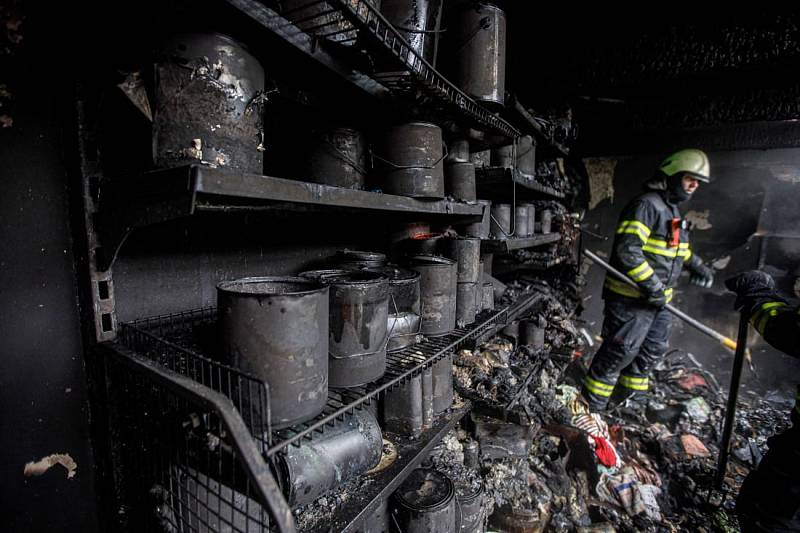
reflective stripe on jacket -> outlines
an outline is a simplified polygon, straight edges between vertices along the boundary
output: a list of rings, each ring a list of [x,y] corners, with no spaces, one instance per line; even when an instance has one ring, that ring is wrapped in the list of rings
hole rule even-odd
[[[676,284],[684,264],[691,268],[703,262],[693,254],[688,241],[689,233],[684,224],[679,224],[682,219],[677,206],[666,202],[661,192],[651,191],[639,196],[626,206],[621,216],[616,231],[610,264],[625,274],[639,285],[639,290],[633,288],[608,274],[604,286],[604,296],[612,295],[633,298],[642,298],[647,294],[663,289],[669,301],[672,296],[672,289]]]
[[[768,301],[762,301],[753,310],[750,318],[750,322],[764,339],[768,343],[777,349],[791,356],[800,357],[800,307],[796,308],[779,299]]]

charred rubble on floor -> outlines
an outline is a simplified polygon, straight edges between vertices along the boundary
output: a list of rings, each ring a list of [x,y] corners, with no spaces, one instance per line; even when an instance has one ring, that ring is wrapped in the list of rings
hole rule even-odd
[[[766,439],[789,426],[787,412],[793,398],[774,393],[763,398],[751,394],[739,403],[733,450],[721,492],[712,489],[727,396],[714,376],[685,351],[672,350],[654,372],[651,391],[643,398],[625,400],[604,413],[591,413],[578,391],[587,367],[587,337],[572,317],[579,300],[569,297],[569,287],[540,283],[539,289],[546,294],[542,305],[525,318],[546,324],[544,346],[532,347],[519,329],[510,328],[472,350],[461,350],[454,359],[453,370],[457,391],[473,400],[475,407],[463,430],[450,435],[434,454],[433,465],[449,473],[466,469],[479,473],[484,492],[489,529],[537,531],[739,531],[734,515],[735,497],[745,476],[754,468],[766,450]],[[524,281],[509,285],[509,292],[530,289]],[[464,449],[478,448],[478,458],[462,453],[457,443]]]

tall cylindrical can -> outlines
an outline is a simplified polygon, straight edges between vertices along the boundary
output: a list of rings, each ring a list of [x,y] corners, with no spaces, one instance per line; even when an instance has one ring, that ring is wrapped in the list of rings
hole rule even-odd
[[[548,209],[544,209],[541,213],[541,234],[550,234],[552,227],[552,212]]]
[[[528,207],[528,219],[529,223],[528,230],[528,235],[531,236],[535,235],[536,207],[532,204],[526,204]]]
[[[478,282],[480,273],[480,253],[481,241],[477,238],[451,238],[447,239],[443,239],[443,251],[445,256],[458,262],[457,275],[458,282],[469,282],[473,283]]]
[[[311,149],[306,160],[307,167],[304,179],[313,182],[351,189],[364,189],[367,171],[366,140],[363,133],[353,128],[326,128],[315,132]]]
[[[435,415],[439,415],[451,407],[453,402],[454,396],[452,368],[453,356],[451,352],[433,365],[433,409]]]
[[[269,404],[273,428],[283,428],[312,418],[322,411],[327,401],[328,391],[328,318],[329,290],[323,284],[306,279],[289,277],[260,277],[221,282],[217,287],[219,316],[224,347],[231,365],[264,380],[269,386]]]
[[[412,197],[440,199],[445,196],[443,165],[443,145],[441,128],[433,124],[424,122],[414,122],[390,127],[386,133],[380,154],[375,154],[376,163],[381,169],[382,181],[381,186],[385,193]]]
[[[529,213],[529,209],[527,205],[521,204],[523,205],[516,205],[514,212],[515,213],[514,236],[518,238],[524,238],[528,236],[529,230],[528,225],[529,221],[528,217]]]
[[[480,302],[479,298],[480,292],[478,283],[464,282],[466,283],[458,283],[457,290],[457,323],[467,325],[474,323],[479,309]]]
[[[523,177],[535,177],[536,155],[536,144],[534,140],[530,135],[527,135],[519,138],[517,149],[517,170]]]
[[[433,63],[439,27],[442,0],[381,0],[381,12],[387,19],[403,36],[409,44],[412,50],[429,62]]]
[[[508,238],[511,233],[511,229],[512,209],[510,204],[494,204],[491,208],[491,236],[496,239],[504,240]]]
[[[161,47],[155,67],[155,80],[153,110],[153,149],[155,164],[159,167],[173,167],[195,163],[235,169],[261,175],[263,171],[263,110],[262,97],[265,86],[265,74],[260,62],[239,43],[227,36],[216,34],[184,34],[172,38]]]
[[[453,81],[466,92],[479,101],[498,106],[504,105],[506,61],[506,17],[504,12],[496,6],[486,2],[468,2],[464,8],[456,11],[448,26],[453,33],[448,32],[447,38],[450,43],[448,47],[455,55],[454,59]]]
[[[386,278],[379,274],[362,271],[340,273],[333,273],[317,277],[320,281],[330,287],[329,324],[329,383],[331,387],[354,387],[376,380],[382,376],[386,367],[386,347],[388,340],[388,313],[389,291]],[[312,277],[312,272],[300,274],[305,277]]]
[[[460,162],[458,163],[450,163],[445,166],[445,188],[448,195],[458,200],[473,202],[476,200],[475,168],[473,163],[469,162]]]
[[[492,167],[512,168],[514,165],[514,148],[513,144],[511,144],[491,149],[491,163]]]
[[[418,374],[399,386],[392,388],[387,392],[383,401],[383,417],[385,430],[402,436],[417,436],[422,432],[424,425],[423,398],[422,375]]]
[[[456,317],[457,263],[447,258],[421,255],[412,257],[410,268],[420,273],[420,285],[422,316],[422,333],[426,335],[442,335],[455,329]]]
[[[421,375],[423,419],[423,426],[425,429],[429,429],[433,426],[434,412],[433,385],[433,374],[432,367],[428,366],[423,371]]]
[[[448,150],[448,154],[446,158],[446,163],[451,163],[470,162],[470,148],[468,139],[454,139],[447,142]]]
[[[482,284],[482,309],[494,309],[494,286],[491,282],[487,282]]]
[[[481,199],[477,201],[483,208],[481,221],[471,223],[465,226],[465,235],[468,237],[474,237],[482,239],[489,239],[491,228],[491,211],[492,201]]]

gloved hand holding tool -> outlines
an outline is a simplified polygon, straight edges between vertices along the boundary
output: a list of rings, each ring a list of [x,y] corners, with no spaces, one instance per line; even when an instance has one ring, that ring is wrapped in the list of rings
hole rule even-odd
[[[736,350],[737,344],[734,340],[706,326],[665,301],[663,306],[673,314],[687,323],[699,331],[717,340],[724,346],[732,350]],[[584,249],[583,252],[587,257],[607,270],[619,279],[629,285],[638,289],[638,285],[592,252]],[[660,299],[655,294],[652,298],[648,297],[648,302],[652,305],[661,306]]]
[[[701,263],[693,267],[694,271],[690,275],[690,284],[704,288],[709,288],[713,285],[714,277],[713,269]]]

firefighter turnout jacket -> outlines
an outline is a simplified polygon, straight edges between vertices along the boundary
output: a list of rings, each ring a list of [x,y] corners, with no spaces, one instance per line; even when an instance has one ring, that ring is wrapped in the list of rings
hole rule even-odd
[[[610,264],[625,274],[640,286],[637,290],[609,274],[605,278],[603,296],[644,299],[663,290],[669,302],[672,298],[672,293],[684,265],[693,270],[703,263],[692,251],[689,244],[689,229],[687,221],[683,219],[676,205],[667,202],[662,191],[651,190],[637,197],[624,209],[615,236]]]

